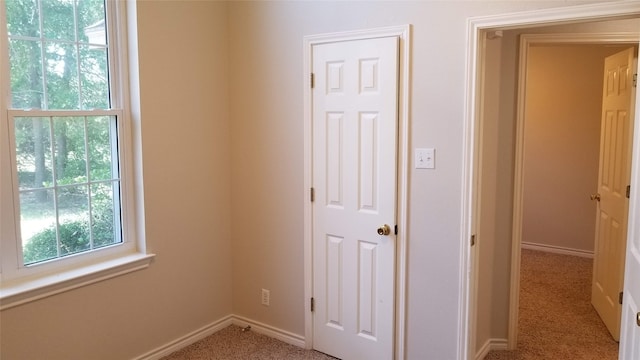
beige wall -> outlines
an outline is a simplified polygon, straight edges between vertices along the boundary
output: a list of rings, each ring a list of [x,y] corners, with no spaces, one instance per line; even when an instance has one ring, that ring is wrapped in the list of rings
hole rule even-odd
[[[593,252],[594,241],[596,203],[590,200],[589,195],[597,191],[600,128],[604,58],[622,49],[621,46],[531,46],[528,59],[528,75],[525,118],[525,175],[522,242],[526,243],[577,250],[584,252]]]
[[[466,35],[467,17],[582,3],[537,1],[399,2],[211,2],[185,1],[138,1],[146,228],[149,250],[158,254],[150,269],[96,284],[2,312],[2,358],[93,359],[127,359],[146,352],[232,313],[296,334],[304,334],[303,261],[303,204],[306,199],[303,187],[303,88],[302,40],[305,35],[413,23],[410,146],[437,148],[437,170],[409,173],[410,189],[409,228],[405,230],[409,239],[407,339],[407,359],[456,359],[458,337],[460,281],[462,168]],[[496,205],[496,248],[503,249],[505,213],[503,197]],[[271,307],[260,306],[260,288],[271,289]],[[496,176],[496,189],[503,190],[510,180],[500,171]],[[504,262],[497,262],[493,271],[504,278]],[[491,322],[491,332],[503,327],[500,322]],[[507,113],[500,102],[500,117]],[[510,146],[509,139],[497,147]],[[498,138],[504,128],[496,128]]]
[[[478,221],[478,248],[477,252],[478,264],[477,284],[478,294],[476,317],[476,352],[490,339],[506,339],[508,315],[509,300],[508,295],[510,256],[511,247],[504,242],[511,237],[511,224],[513,204],[513,173],[515,121],[514,116],[516,98],[515,79],[517,72],[517,62],[514,56],[518,37],[516,32],[504,32],[503,37],[486,41],[487,59],[486,65],[483,125],[481,131],[482,151],[480,189],[480,213]]]
[[[157,2],[143,1],[138,3],[139,47],[146,223],[147,249],[158,256],[148,269],[71,291],[1,312],[0,324],[2,332],[0,357],[4,360],[23,359],[106,359],[131,359],[230,314],[232,310],[230,222],[229,127],[227,107],[227,31],[226,4],[215,2]]]

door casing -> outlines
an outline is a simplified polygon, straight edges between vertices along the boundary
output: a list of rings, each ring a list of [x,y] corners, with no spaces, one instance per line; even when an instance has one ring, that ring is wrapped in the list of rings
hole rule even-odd
[[[313,277],[312,210],[310,198],[312,183],[312,143],[313,139],[312,128],[312,98],[310,85],[312,69],[313,46],[341,41],[370,39],[385,36],[395,36],[399,38],[398,111],[398,124],[397,195],[397,211],[398,233],[396,238],[395,303],[394,359],[405,359],[406,294],[408,193],[409,159],[409,116],[410,94],[409,90],[411,25],[406,25],[306,36],[304,40],[304,80],[303,84],[304,104],[304,217],[304,277],[305,347],[310,350],[313,346],[313,319],[310,309],[310,303],[313,292]]]
[[[461,255],[461,292],[459,332],[460,336],[459,349],[460,359],[475,359],[476,354],[475,333],[476,329],[475,318],[476,314],[478,265],[477,246],[470,246],[469,239],[479,230],[479,214],[480,204],[479,181],[482,169],[480,165],[482,153],[480,134],[483,118],[482,100],[484,85],[484,46],[487,34],[501,30],[524,29],[537,26],[558,25],[580,22],[587,22],[625,19],[640,16],[640,3],[626,2],[619,2],[546,9],[534,11],[472,18],[468,21],[468,37],[466,91],[464,130],[463,188],[462,231],[461,243],[464,250]],[[515,347],[517,326],[515,328],[510,320],[509,337],[509,348]],[[510,319],[517,318],[517,299],[510,297]],[[521,224],[514,208],[513,229],[519,228],[517,232],[521,234]],[[522,182],[522,171],[516,169],[514,185]],[[519,273],[519,257],[516,264],[512,263],[511,274]],[[632,167],[640,167],[640,159],[634,157]],[[512,278],[510,295],[517,294],[513,284],[516,280]],[[516,150],[516,158],[522,157],[522,148]],[[637,188],[640,184],[631,184],[632,188]],[[639,141],[637,135],[634,139],[634,144]],[[637,219],[629,219],[630,225]],[[514,203],[523,201],[515,198]]]

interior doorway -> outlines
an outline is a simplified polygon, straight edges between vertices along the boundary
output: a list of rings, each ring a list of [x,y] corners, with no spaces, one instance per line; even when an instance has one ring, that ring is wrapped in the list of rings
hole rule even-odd
[[[575,34],[584,38],[598,32],[599,28],[614,29],[620,34],[624,25],[628,25],[627,32],[637,37],[639,27],[636,20],[623,20],[608,16],[602,16],[599,21],[583,18],[577,11],[575,18],[565,14],[555,25],[549,25],[548,19],[532,26],[537,22],[516,17],[509,22],[505,16],[497,21],[486,21],[491,25],[480,31],[478,38],[481,45],[470,45],[481,50],[473,61],[477,64],[473,92],[478,91],[479,96],[473,97],[477,102],[470,104],[473,108],[471,119],[475,119],[474,142],[477,150],[469,158],[472,163],[473,181],[469,184],[472,194],[469,204],[470,218],[469,235],[475,235],[477,245],[470,248],[468,265],[471,269],[469,314],[470,318],[469,349],[467,359],[480,358],[491,349],[515,348],[518,328],[511,325],[510,319],[517,318],[517,299],[511,299],[513,274],[518,274],[519,265],[512,257],[512,238],[522,231],[522,220],[514,216],[515,203],[523,201],[515,191],[515,183],[521,181],[523,174],[515,169],[516,158],[522,155],[522,148],[516,148],[516,137],[519,131],[515,120],[519,115],[517,105],[521,99],[518,93],[518,58],[522,55],[518,46],[521,35],[527,33],[546,33]],[[502,21],[503,27],[495,26]]]
[[[607,42],[607,36],[592,33],[588,39],[583,38],[577,39],[573,36],[547,35],[521,36],[520,89],[525,93],[518,107],[524,117],[518,121],[522,136],[516,139],[517,147],[523,147],[522,157],[516,159],[516,169],[521,172],[521,183],[515,183],[514,198],[523,200],[514,205],[514,220],[520,217],[522,226],[519,236],[514,228],[512,251],[512,263],[519,263],[522,248],[576,256],[593,257],[596,264],[605,264],[612,255],[593,244],[597,233],[596,208],[600,205],[588,198],[597,188],[601,140],[601,108],[603,88],[603,69],[606,58],[625,49],[631,48],[638,38],[620,36],[616,42]],[[514,294],[520,287],[520,274],[511,273],[511,299],[519,299],[519,292]],[[519,316],[508,319],[512,328],[518,328]],[[617,267],[622,269],[624,261],[614,256]],[[630,147],[624,146],[625,158],[630,159]],[[615,293],[622,290],[620,282]],[[627,174],[624,180],[626,186],[629,180]]]

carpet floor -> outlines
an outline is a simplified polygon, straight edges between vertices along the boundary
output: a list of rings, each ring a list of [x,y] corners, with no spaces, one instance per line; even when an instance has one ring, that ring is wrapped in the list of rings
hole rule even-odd
[[[319,352],[294,346],[252,331],[243,331],[240,327],[232,325],[170,355],[163,358],[162,360],[264,360],[281,360],[285,359],[298,360],[335,360],[337,359]]]
[[[543,359],[598,360],[616,360],[618,356],[618,343],[612,338],[590,302],[591,294],[592,268],[593,264],[592,259],[527,250],[522,250],[521,265],[520,301],[517,350],[513,351],[491,351],[484,360],[539,360]]]

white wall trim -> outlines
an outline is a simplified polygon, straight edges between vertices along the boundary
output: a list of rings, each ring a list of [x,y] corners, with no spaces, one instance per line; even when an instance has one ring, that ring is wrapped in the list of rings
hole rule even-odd
[[[149,351],[146,353],[133,359],[135,360],[155,360],[159,359],[207,337],[233,324],[233,315],[228,315],[198,329]]]
[[[408,205],[409,149],[410,75],[411,24],[345,32],[305,36],[303,45],[304,53],[303,69],[304,79],[303,84],[304,106],[304,203],[304,272],[305,286],[304,290],[305,336],[305,348],[313,348],[313,318],[309,308],[309,300],[313,296],[312,251],[312,219],[311,202],[307,201],[312,183],[312,133],[311,129],[312,109],[312,100],[309,82],[309,75],[312,71],[312,47],[323,43],[394,36],[398,37],[400,46],[398,100],[398,176],[397,223],[399,230],[396,239],[396,270],[394,346],[395,359],[405,359],[406,329],[406,305],[407,257],[408,233],[407,229]]]
[[[528,47],[535,44],[630,44],[637,43],[640,39],[640,34],[632,32],[606,32],[604,33],[560,33],[538,34],[525,34],[521,35],[521,42]]]
[[[477,220],[479,213],[479,189],[477,185],[481,170],[479,166],[481,153],[479,134],[481,127],[481,101],[483,82],[483,41],[487,31],[518,29],[534,26],[549,25],[557,25],[575,22],[600,21],[627,18],[640,15],[640,2],[626,1],[572,6],[482,17],[469,18],[467,26],[468,32],[466,59],[467,63],[465,101],[464,138],[462,182],[463,186],[462,211],[461,253],[460,272],[460,319],[458,331],[459,344],[458,359],[472,359],[475,353],[470,347],[475,345],[475,304],[477,300],[477,294],[473,280],[477,275],[477,267],[474,255],[475,248],[468,245],[469,238],[476,233],[478,227]],[[509,348],[515,347],[517,328],[509,327]],[[515,313],[517,318],[517,304],[510,300],[510,317]],[[511,274],[519,273],[519,263],[512,263]],[[514,229],[521,228],[521,224],[514,218]],[[634,166],[640,166],[640,159],[634,159]]]
[[[518,12],[470,18],[470,22],[474,24],[477,30],[507,30],[538,26],[567,24],[574,22],[580,22],[601,21],[615,19],[624,19],[640,15],[640,4],[635,1],[611,1],[613,2],[570,6]]]
[[[251,330],[264,335],[298,347],[305,347],[305,340],[303,336],[299,335],[262,323],[237,315],[230,314],[226,316],[176,339],[170,341],[133,359],[136,360],[157,360],[205,338],[231,325],[235,325],[241,327],[251,326]]]
[[[240,316],[234,315],[232,320],[234,325],[242,327],[251,326],[251,330],[264,335],[298,347],[305,348],[305,337],[301,335],[296,334],[259,322]]]
[[[18,279],[14,281],[4,281],[0,283],[0,310],[8,309],[86,286],[148,268],[155,257],[155,254],[133,253],[93,264],[67,270],[33,279]]]
[[[557,254],[574,256],[594,259],[594,252],[592,251],[555,246],[546,244],[542,244],[527,242],[521,242],[521,249],[524,249],[538,251]]]
[[[489,351],[494,350],[507,350],[507,339],[488,339],[482,347],[478,351],[475,356],[475,360],[482,360],[488,355]]]

